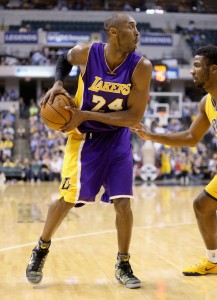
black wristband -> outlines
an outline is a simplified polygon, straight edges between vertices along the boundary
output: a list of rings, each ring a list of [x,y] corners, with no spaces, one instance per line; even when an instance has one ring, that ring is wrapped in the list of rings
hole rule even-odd
[[[56,63],[55,78],[55,82],[59,80],[62,81],[64,81],[65,77],[69,74],[72,68],[72,65],[68,62],[67,57],[67,52],[65,52],[59,56]]]

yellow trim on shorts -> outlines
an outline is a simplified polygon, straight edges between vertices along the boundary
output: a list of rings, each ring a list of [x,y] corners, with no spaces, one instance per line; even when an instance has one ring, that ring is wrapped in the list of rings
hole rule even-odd
[[[60,193],[58,198],[59,200],[63,197],[66,202],[75,203],[77,202],[79,197],[81,185],[80,181],[81,169],[81,152],[86,138],[86,134],[79,134],[75,132],[71,132],[71,133],[68,137],[62,169],[62,180],[60,184],[59,189]]]
[[[214,177],[208,185],[206,185],[205,190],[208,194],[217,200],[217,175],[214,176]]]

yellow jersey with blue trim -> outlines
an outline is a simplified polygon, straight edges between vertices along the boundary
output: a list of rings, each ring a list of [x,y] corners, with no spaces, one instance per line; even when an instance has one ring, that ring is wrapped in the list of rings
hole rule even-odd
[[[217,136],[217,104],[213,98],[212,98],[211,94],[207,94],[205,106],[205,111],[207,116],[214,131]]]

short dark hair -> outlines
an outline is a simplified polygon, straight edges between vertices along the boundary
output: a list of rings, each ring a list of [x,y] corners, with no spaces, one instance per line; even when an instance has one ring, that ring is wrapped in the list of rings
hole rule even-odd
[[[214,44],[209,44],[209,45],[202,47],[201,47],[195,51],[195,55],[203,56],[206,60],[208,65],[212,65],[213,64],[217,65],[217,46],[213,45]]]
[[[122,22],[125,22],[128,16],[125,14],[120,13],[116,14],[113,14],[111,15],[105,20],[104,25],[104,31],[106,35],[107,37],[109,33],[109,32],[112,27],[117,28],[122,24],[124,23]]]

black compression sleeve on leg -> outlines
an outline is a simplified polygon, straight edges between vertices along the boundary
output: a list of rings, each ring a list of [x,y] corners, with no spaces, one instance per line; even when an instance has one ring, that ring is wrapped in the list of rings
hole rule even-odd
[[[55,74],[55,82],[59,80],[62,81],[63,81],[65,77],[69,74],[72,68],[72,66],[67,60],[67,52],[65,52],[59,56],[57,60]]]

